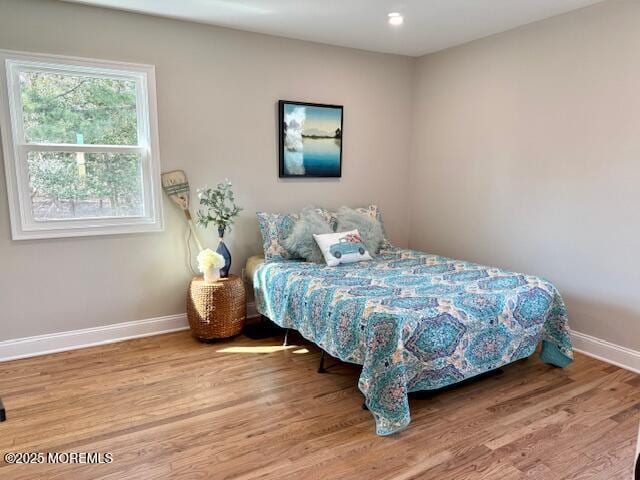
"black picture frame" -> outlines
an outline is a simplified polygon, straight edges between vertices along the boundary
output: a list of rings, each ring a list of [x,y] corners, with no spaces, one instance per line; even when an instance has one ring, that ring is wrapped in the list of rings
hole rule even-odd
[[[279,178],[341,178],[342,174],[342,170],[344,131],[343,127],[344,123],[344,107],[341,105],[323,104],[284,100],[278,100],[278,120],[279,124],[278,128],[279,144]],[[338,167],[336,173],[328,173],[306,172],[303,174],[292,174],[285,171],[285,137],[286,133],[285,120],[285,105],[307,106],[311,107],[333,109],[340,111],[340,137],[334,137],[340,139]]]

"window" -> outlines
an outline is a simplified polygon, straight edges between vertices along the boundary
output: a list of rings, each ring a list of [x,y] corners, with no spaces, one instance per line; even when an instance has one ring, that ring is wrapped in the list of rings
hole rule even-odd
[[[124,64],[62,57],[22,54],[0,50],[0,121],[13,239],[25,239],[157,231],[162,230],[160,172],[155,97],[154,66]]]

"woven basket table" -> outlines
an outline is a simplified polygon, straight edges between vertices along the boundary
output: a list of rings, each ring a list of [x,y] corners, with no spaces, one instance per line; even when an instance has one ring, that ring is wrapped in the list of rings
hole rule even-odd
[[[196,277],[192,279],[187,297],[187,316],[193,335],[202,340],[209,340],[227,338],[239,334],[244,326],[246,314],[246,300],[244,282],[237,275],[229,275],[229,278],[223,278],[211,284],[205,283],[202,277]]]

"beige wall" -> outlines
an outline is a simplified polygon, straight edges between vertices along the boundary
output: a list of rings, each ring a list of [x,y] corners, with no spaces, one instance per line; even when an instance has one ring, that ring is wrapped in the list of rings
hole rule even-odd
[[[405,246],[408,240],[407,195],[413,59],[289,40],[214,27],[50,1],[0,0],[0,48],[156,64],[162,170],[185,168],[192,186],[212,185],[228,176],[236,185],[238,201],[245,209],[229,241],[234,259],[233,270],[238,272],[248,255],[262,250],[254,213],[257,209],[274,211],[295,210],[312,203],[331,206],[379,203],[392,241]],[[185,265],[184,224],[180,213],[165,201],[166,232],[159,234],[132,235],[34,241],[11,241],[5,182],[0,182],[0,340],[102,325],[183,312],[185,291],[189,275]],[[277,178],[276,107],[277,99],[303,100],[344,105],[344,159],[342,180],[284,181]],[[201,236],[210,247],[216,244],[212,230]]]
[[[414,153],[411,168],[411,212],[410,243],[412,247],[544,276],[557,284],[567,302],[573,329],[631,348],[640,349],[640,263],[638,259],[640,225],[640,1],[610,1],[419,59],[417,67]]]
[[[640,231],[640,60],[640,2],[614,0],[419,59],[370,53],[114,11],[48,1],[0,0],[0,48],[156,64],[162,169],[185,168],[194,187],[230,178],[236,185],[238,200],[246,208],[230,239],[236,273],[248,255],[261,250],[255,210],[294,210],[311,203],[332,206],[376,202],[382,206],[389,235],[394,243],[544,276],[556,283],[567,301],[573,329],[636,349],[640,348],[640,269],[635,252]],[[184,265],[184,226],[180,213],[165,201],[166,232],[155,234],[11,242],[4,181],[0,184],[0,340],[108,324],[184,312],[184,290],[190,274]],[[345,105],[344,167],[342,180],[284,181],[277,178],[276,101],[283,98]],[[216,245],[212,230],[202,235],[208,245]]]

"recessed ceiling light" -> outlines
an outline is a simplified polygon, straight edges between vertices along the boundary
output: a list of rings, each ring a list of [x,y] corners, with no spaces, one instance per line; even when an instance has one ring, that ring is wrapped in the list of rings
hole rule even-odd
[[[404,20],[403,16],[399,13],[397,12],[393,12],[388,14],[388,22],[389,24],[394,26],[398,26],[403,24]]]

